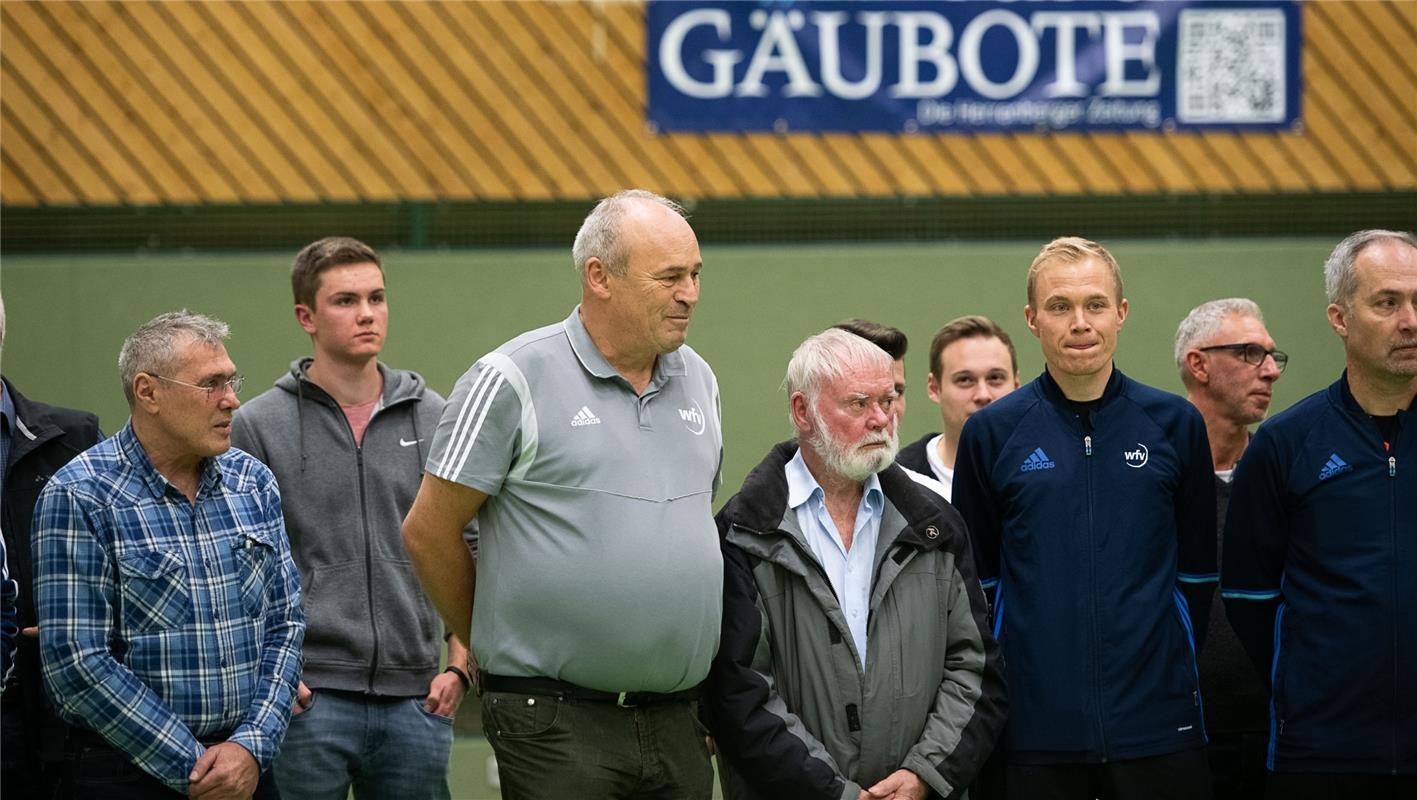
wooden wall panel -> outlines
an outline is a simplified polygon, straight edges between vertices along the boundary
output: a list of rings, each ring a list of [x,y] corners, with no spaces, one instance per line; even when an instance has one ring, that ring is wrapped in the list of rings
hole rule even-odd
[[[491,2],[336,0],[315,3],[262,0],[6,0],[0,7],[0,202],[7,206],[214,204],[587,199],[633,185],[684,197],[773,198],[1012,195],[1016,196],[1385,191],[1417,187],[1417,1],[1304,3],[1304,124],[1296,131],[1250,133],[872,134],[659,134],[645,121],[644,8],[636,0],[495,0]]]

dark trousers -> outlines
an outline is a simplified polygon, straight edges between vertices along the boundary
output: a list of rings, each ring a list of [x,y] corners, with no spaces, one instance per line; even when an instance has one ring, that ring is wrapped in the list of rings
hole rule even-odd
[[[1246,731],[1242,732],[1211,732],[1207,754],[1213,780],[1215,800],[1256,800],[1264,796],[1266,781],[1266,758],[1268,742],[1268,733],[1264,731]]]
[[[70,745],[60,797],[69,800],[166,800],[186,796],[172,789],[132,763],[126,755],[90,734],[75,737]],[[267,770],[261,775],[252,800],[279,800],[279,794],[271,771]]]
[[[1417,796],[1417,775],[1269,772],[1265,800],[1408,800]]]
[[[503,798],[509,800],[540,798],[580,798],[586,800],[709,800],[712,796],[713,773],[704,730],[697,719],[697,704],[689,701],[661,702],[627,708],[612,703],[517,693],[488,691],[482,695],[483,728],[496,754]]]
[[[1071,764],[1041,765],[1009,764],[1005,770],[1005,796],[1010,800],[1209,800],[1212,796],[1211,780],[1204,749],[1100,764]]]
[[[19,674],[30,675],[31,671],[23,671],[25,663],[16,666],[15,675],[0,697],[0,798],[7,800],[53,800],[56,796],[64,769],[65,745],[71,729],[54,714],[41,692],[33,691],[34,686],[22,683]],[[27,643],[23,643],[17,657],[24,658]],[[32,673],[36,686],[39,679],[37,667]]]
[[[7,800],[52,800],[56,794],[61,773],[62,761],[46,761],[41,751],[37,725],[29,726],[17,689],[12,688],[7,691],[0,715],[0,796]]]

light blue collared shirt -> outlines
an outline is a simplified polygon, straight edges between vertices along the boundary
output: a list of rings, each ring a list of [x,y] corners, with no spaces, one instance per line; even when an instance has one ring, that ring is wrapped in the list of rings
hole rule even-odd
[[[835,524],[825,506],[823,490],[806,465],[799,450],[785,467],[788,490],[788,505],[796,514],[797,522],[814,554],[826,573],[845,617],[863,670],[866,666],[867,624],[877,543],[884,505],[884,497],[877,475],[873,474],[865,481],[862,499],[857,511],[850,551],[845,549]]]

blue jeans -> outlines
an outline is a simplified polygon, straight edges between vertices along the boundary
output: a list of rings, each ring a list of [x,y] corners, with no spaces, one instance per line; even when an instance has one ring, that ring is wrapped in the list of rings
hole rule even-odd
[[[424,711],[423,698],[387,698],[330,690],[315,690],[310,707],[292,718],[273,769],[283,800],[346,800],[351,786],[356,800],[448,800],[447,771],[453,735],[452,719]]]

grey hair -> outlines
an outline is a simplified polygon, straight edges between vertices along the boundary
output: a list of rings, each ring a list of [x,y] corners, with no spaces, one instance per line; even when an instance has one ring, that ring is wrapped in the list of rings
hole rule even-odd
[[[222,321],[183,309],[162,314],[145,323],[124,341],[118,359],[118,363],[125,397],[131,409],[135,403],[133,384],[136,375],[141,372],[169,377],[180,346],[196,342],[212,345],[220,345],[230,337],[229,326]]]
[[[584,220],[574,240],[572,251],[573,263],[578,274],[584,276],[586,263],[592,257],[598,257],[612,275],[624,275],[630,254],[621,236],[621,223],[628,210],[637,202],[649,202],[663,206],[681,217],[687,217],[685,209],[674,201],[649,191],[637,189],[621,191],[600,200]]]
[[[857,365],[878,367],[889,374],[894,362],[888,353],[870,341],[850,332],[836,328],[830,328],[807,339],[798,346],[790,358],[784,382],[784,386],[789,396],[800,390],[814,406],[821,387],[827,381],[841,377],[846,367]]]
[[[1356,259],[1366,247],[1380,240],[1388,239],[1397,240],[1417,249],[1417,238],[1412,233],[1377,229],[1368,229],[1351,234],[1337,245],[1324,264],[1324,279],[1328,302],[1335,305],[1346,305],[1356,288],[1357,281],[1355,271]]]
[[[1263,323],[1263,316],[1258,305],[1250,299],[1237,297],[1209,301],[1198,306],[1189,312],[1179,325],[1175,336],[1174,355],[1178,370],[1185,376],[1184,356],[1194,344],[1213,336],[1228,317],[1234,315],[1253,318]]]

